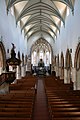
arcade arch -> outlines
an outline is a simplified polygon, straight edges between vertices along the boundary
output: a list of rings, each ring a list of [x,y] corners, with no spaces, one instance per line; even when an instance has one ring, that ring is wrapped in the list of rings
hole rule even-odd
[[[79,43],[76,50],[75,55],[75,60],[74,65],[76,69],[76,89],[79,90],[80,90],[80,43]]]
[[[67,49],[66,55],[65,59],[66,57],[65,62],[65,67],[67,71],[66,70],[67,74],[66,72],[67,76],[66,74],[67,79],[66,77],[66,83],[70,83],[71,81],[71,76],[72,70],[71,72],[72,68],[71,70],[72,66],[72,61],[71,54],[69,49]]]
[[[0,42],[0,75],[4,69],[5,71],[6,65],[6,54],[4,46],[2,42]]]

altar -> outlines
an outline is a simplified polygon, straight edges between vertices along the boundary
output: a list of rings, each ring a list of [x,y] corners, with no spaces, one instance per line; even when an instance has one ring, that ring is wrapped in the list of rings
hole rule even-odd
[[[46,72],[43,60],[41,58],[38,64],[37,73],[39,75],[45,75]]]

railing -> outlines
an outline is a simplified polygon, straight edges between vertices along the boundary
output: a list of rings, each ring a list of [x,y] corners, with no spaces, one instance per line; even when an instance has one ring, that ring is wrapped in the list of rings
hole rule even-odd
[[[12,83],[16,78],[15,72],[5,72],[7,73],[2,73],[0,76],[0,84],[1,86],[4,82],[8,83]]]

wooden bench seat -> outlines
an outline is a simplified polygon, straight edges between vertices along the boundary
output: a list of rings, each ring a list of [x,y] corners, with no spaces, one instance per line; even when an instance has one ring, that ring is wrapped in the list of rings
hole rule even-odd
[[[12,98],[10,99],[15,98],[24,98],[24,99],[29,97],[34,98],[34,95],[32,94],[14,94],[12,95],[11,95],[7,96],[9,95],[4,96],[0,96],[0,100],[3,99],[9,99]]]
[[[53,111],[52,115],[52,119],[53,118],[66,117],[80,117],[80,112],[57,112]]]
[[[59,118],[52,118],[52,120],[80,120],[80,117],[66,117],[68,118],[64,117],[63,118],[61,117]]]
[[[17,97],[19,98],[15,98],[9,99],[11,98],[4,100],[6,99],[2,99],[1,98],[0,103],[11,101],[9,102],[19,102],[17,101],[22,102],[33,102],[34,100],[34,98],[21,98]]]
[[[16,118],[18,117],[21,118],[19,117],[24,118],[31,118],[32,114],[33,113],[27,112],[0,112],[0,117],[9,117],[7,118],[12,117],[16,117]]]
[[[32,113],[32,108],[31,107],[21,108],[7,108],[3,107],[5,108],[0,108],[0,112],[22,112],[27,111],[31,113]]]
[[[14,104],[12,105],[16,104],[14,105],[18,104],[17,105],[21,104],[24,105],[22,104],[28,105],[29,104],[33,105],[33,103],[31,102],[25,102],[27,101],[23,102],[18,102],[14,101],[16,102],[12,101],[14,102],[6,102],[2,103],[4,102],[0,103],[0,105],[3,104],[1,105],[6,104]]]
[[[78,107],[79,109],[80,105],[80,104],[48,104],[49,106],[54,107]]]
[[[74,107],[66,108],[62,107],[64,108],[59,108],[51,107],[51,108],[50,112],[54,111],[55,112],[61,112],[59,111],[64,112],[76,112],[74,111],[79,112],[80,110],[80,108]]]
[[[23,118],[17,117],[19,118],[13,117],[0,117],[0,120],[32,120],[32,118],[28,118],[27,116],[27,118]]]
[[[32,108],[33,108],[33,105],[31,104],[0,104],[0,108],[6,107],[7,108],[29,108],[27,107]]]
[[[66,100],[62,100],[58,99],[60,100],[56,99],[50,99],[49,97],[48,102],[48,103],[52,102],[56,104],[57,103],[68,103],[75,104],[79,104],[80,102],[80,100],[68,99],[69,100],[64,99]]]

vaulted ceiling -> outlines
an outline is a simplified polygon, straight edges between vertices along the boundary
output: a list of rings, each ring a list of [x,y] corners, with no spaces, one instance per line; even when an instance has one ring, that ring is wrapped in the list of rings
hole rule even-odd
[[[49,35],[54,41],[55,37],[57,37],[57,32],[60,32],[61,23],[63,23],[64,26],[65,24],[65,16],[67,7],[68,5],[68,8],[72,10],[72,12],[74,11],[74,7],[73,6],[74,0],[8,0],[7,6],[7,10],[8,10],[12,7],[14,7],[16,19],[16,23],[17,25],[20,21],[21,29],[22,32],[24,30],[25,37],[26,35],[28,40],[31,36],[35,35],[35,33],[40,32],[41,36],[45,33]]]

